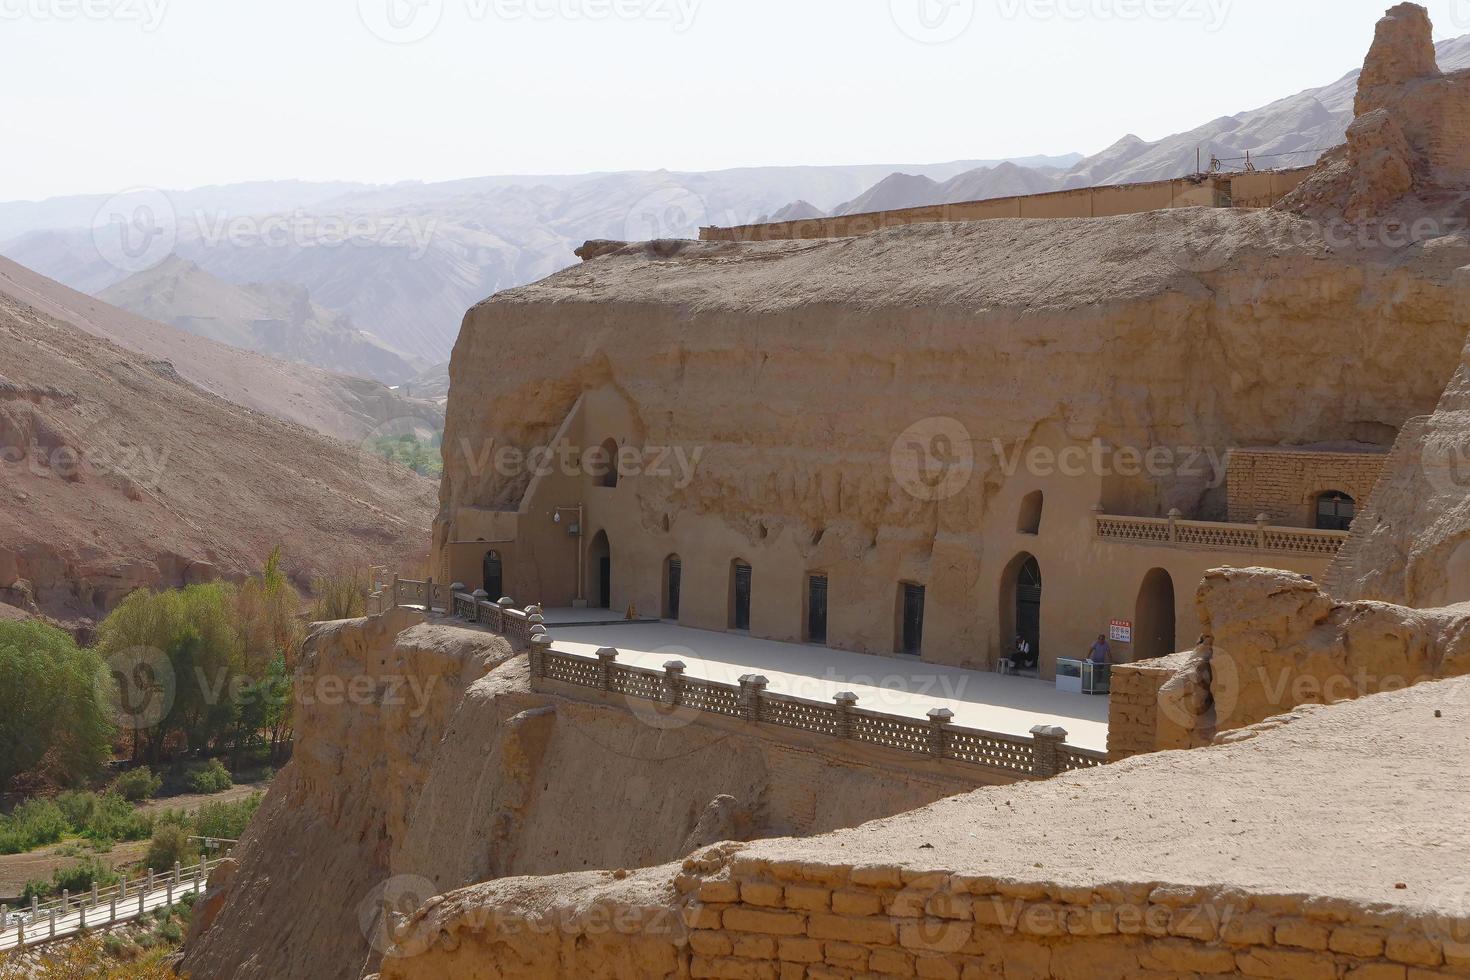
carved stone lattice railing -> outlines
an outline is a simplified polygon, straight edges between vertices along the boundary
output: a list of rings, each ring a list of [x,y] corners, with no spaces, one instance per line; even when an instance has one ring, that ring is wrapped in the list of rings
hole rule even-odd
[[[1065,730],[1048,726],[1035,727],[1030,737],[1007,735],[952,725],[953,713],[940,707],[931,711],[927,721],[857,708],[858,696],[848,693],[837,694],[831,703],[766,692],[767,678],[751,674],[741,678],[738,685],[685,677],[686,665],[672,660],[661,670],[616,663],[617,650],[603,649],[594,658],[554,649],[551,638],[543,633],[532,638],[530,656],[533,677],[655,703],[669,708],[778,726],[905,752],[912,755],[953,761],[1024,779],[1043,779],[1073,770],[1104,765],[1106,753],[1067,744]]]
[[[1348,538],[1347,532],[1270,526],[1263,519],[1254,524],[1238,524],[1182,520],[1177,511],[1167,518],[1128,517],[1099,514],[1095,515],[1095,534],[1098,539],[1137,544],[1152,544],[1190,549],[1272,553],[1333,557]]]

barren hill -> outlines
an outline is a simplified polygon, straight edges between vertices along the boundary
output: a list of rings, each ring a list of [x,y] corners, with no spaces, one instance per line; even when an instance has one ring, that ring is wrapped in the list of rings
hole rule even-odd
[[[338,438],[355,441],[368,437],[392,420],[406,418],[422,419],[432,428],[441,414],[434,403],[408,400],[381,383],[287,363],[190,334],[170,326],[132,314],[63,285],[0,256],[0,297],[12,304],[23,304],[75,327],[82,332],[117,344],[149,360],[166,361],[183,379],[229,401]]]
[[[397,350],[356,328],[349,317],[331,311],[314,302],[304,287],[281,283],[231,284],[212,275],[189,260],[171,256],[157,266],[138,273],[98,293],[98,298],[128,311],[169,324],[196,335],[279,359],[394,385],[414,378],[430,364]]]
[[[424,548],[433,504],[433,483],[359,453],[359,448],[228,401],[189,382],[170,362],[131,350],[96,335],[108,330],[121,337],[146,327],[143,339],[174,355],[196,343],[198,352],[227,351],[239,356],[175,362],[215,370],[221,378],[239,370],[239,384],[256,386],[256,395],[288,393],[304,376],[284,375],[271,362],[131,317],[7,263],[0,278],[0,602],[35,608],[64,621],[97,617],[134,587],[174,585],[255,571],[274,545],[285,545],[288,572],[300,583],[317,573],[409,558]]]

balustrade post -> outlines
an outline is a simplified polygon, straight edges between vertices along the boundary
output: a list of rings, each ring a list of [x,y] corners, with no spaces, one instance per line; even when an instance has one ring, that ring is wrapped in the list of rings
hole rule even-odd
[[[618,653],[617,649],[608,647],[599,649],[597,653],[599,664],[599,687],[604,692],[611,692],[613,688],[612,682],[613,670]]]
[[[109,905],[109,924],[115,923],[117,919],[117,910],[118,898],[115,894],[110,900]]]
[[[61,902],[61,911],[63,915],[69,911],[70,907],[70,899],[69,890],[63,888]]]
[[[450,587],[449,610],[450,614],[454,615],[456,611],[456,597],[467,590],[464,583],[460,582],[455,582]]]
[[[853,713],[860,699],[854,692],[841,692],[833,697],[837,708],[837,737],[850,740],[853,736]]]
[[[119,898],[125,900],[127,896],[127,876],[125,872],[119,886]]]
[[[31,904],[31,915],[33,919],[39,918],[39,898],[33,894]]]
[[[25,922],[18,923],[18,949],[24,949],[26,944],[25,927]]]
[[[52,909],[49,914],[49,938],[53,940],[56,938],[56,932],[57,914],[55,909]]]
[[[432,577],[428,577],[425,584],[425,613],[431,613],[434,611],[434,581]]]
[[[91,894],[91,904],[94,908],[100,901],[100,893],[98,884],[94,881]]]
[[[1266,529],[1271,519],[1270,515],[1265,513],[1257,514],[1256,523],[1256,537],[1257,549],[1261,551],[1265,551],[1267,546],[1266,539]]]
[[[531,638],[528,656],[533,677],[540,678],[546,677],[547,671],[546,660],[551,648],[551,639],[547,634]]]
[[[472,621],[477,623],[481,621],[482,615],[482,604],[489,601],[489,594],[483,589],[476,589],[473,594],[473,608]]]
[[[1065,742],[1068,735],[1066,730],[1058,726],[1039,725],[1030,729],[1033,740],[1033,758],[1034,774],[1045,779],[1057,775],[1061,772],[1061,757],[1060,748]]]
[[[1182,512],[1177,508],[1172,508],[1168,514],[1168,530],[1170,543],[1177,543],[1178,539],[1178,522],[1183,516]]]
[[[397,609],[399,602],[399,576],[397,572],[393,572],[389,591],[390,599],[390,609]]]
[[[948,727],[953,721],[954,715],[950,709],[944,708],[933,708],[927,714],[931,726],[929,747],[931,754],[940,757],[945,757],[948,753],[949,736]]]
[[[143,894],[150,893],[155,889],[155,871],[150,867],[147,874],[146,887]]]
[[[181,869],[180,861],[175,861],[173,866],[172,883],[174,885],[178,885],[180,881]]]
[[[759,723],[763,720],[764,695],[769,683],[768,678],[762,675],[749,674],[742,676],[739,680],[742,693],[742,701],[746,720]]]
[[[685,672],[688,666],[683,662],[676,660],[665,662],[664,695],[666,704],[671,707],[679,707],[682,703]]]

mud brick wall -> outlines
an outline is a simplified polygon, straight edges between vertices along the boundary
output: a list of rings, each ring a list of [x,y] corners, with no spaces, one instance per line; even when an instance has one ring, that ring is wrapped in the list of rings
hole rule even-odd
[[[1228,501],[1229,521],[1236,523],[1254,523],[1260,514],[1268,514],[1271,524],[1290,527],[1315,527],[1317,499],[1323,492],[1340,491],[1353,497],[1359,510],[1363,509],[1382,475],[1387,455],[1371,453],[1332,453],[1267,449],[1263,450],[1232,450],[1228,464]]]

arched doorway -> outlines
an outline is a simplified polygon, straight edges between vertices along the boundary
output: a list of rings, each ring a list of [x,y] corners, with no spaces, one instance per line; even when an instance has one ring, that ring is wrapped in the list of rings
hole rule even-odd
[[[610,544],[606,531],[599,531],[593,538],[589,546],[588,557],[588,570],[592,580],[589,584],[589,594],[596,601],[598,608],[611,609],[611,563]]]
[[[671,555],[665,560],[664,573],[664,604],[663,619],[678,621],[679,617],[682,570],[682,563],[679,555]]]
[[[1041,652],[1040,641],[1042,594],[1042,577],[1039,563],[1033,555],[1022,553],[1013,558],[1002,575],[999,618],[1002,629],[1000,643],[1002,656],[1007,656],[1014,650],[1016,637],[1019,636],[1028,642],[1032,651],[1039,657]]]
[[[1136,600],[1133,644],[1134,662],[1168,656],[1177,651],[1175,591],[1171,575],[1163,568],[1154,568],[1145,575]]]
[[[485,554],[482,565],[483,589],[489,596],[491,600],[497,602],[506,595],[505,591],[502,559],[500,553],[492,550]]]
[[[616,488],[619,480],[619,447],[616,441],[609,437],[600,447],[599,471],[596,475],[599,486],[606,488]]]
[[[1331,530],[1346,531],[1350,529],[1356,514],[1356,503],[1353,497],[1339,491],[1329,491],[1318,496],[1316,507],[1316,528],[1322,530]]]

